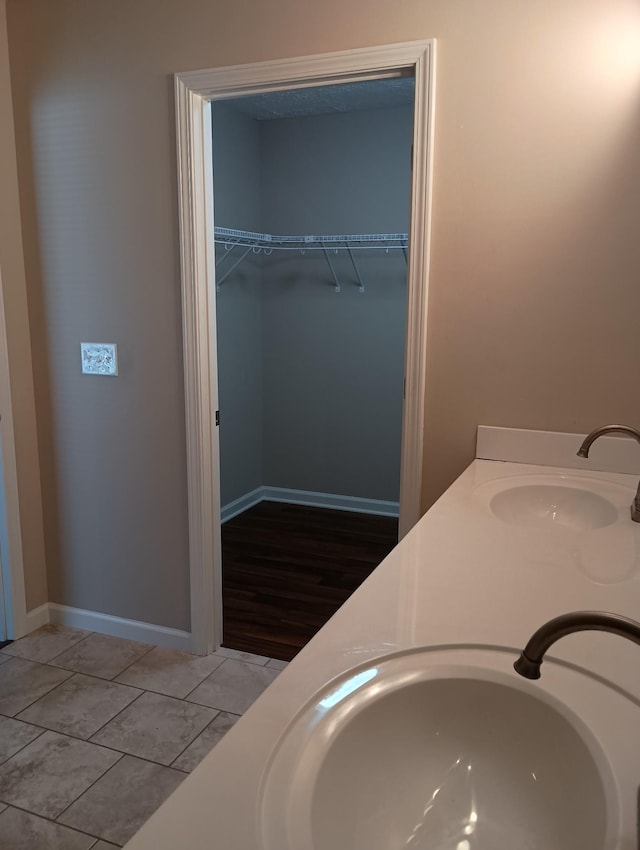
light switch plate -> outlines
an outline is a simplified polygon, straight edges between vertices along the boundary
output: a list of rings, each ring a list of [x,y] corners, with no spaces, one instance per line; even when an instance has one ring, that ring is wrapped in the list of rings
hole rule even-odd
[[[117,355],[117,344],[109,343],[81,343],[81,357],[82,373],[95,375],[114,376],[118,376]]]

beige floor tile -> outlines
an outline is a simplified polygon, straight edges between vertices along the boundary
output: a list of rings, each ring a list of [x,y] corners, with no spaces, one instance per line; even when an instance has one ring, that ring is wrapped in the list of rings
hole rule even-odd
[[[18,713],[71,676],[70,672],[36,663],[18,658],[11,658],[7,663],[0,666],[0,713],[11,716]]]
[[[0,803],[0,813],[1,813],[7,808],[6,804]]]
[[[90,850],[117,850],[119,845],[114,844],[100,840]]]
[[[224,662],[224,658],[213,655],[203,657],[157,647],[134,664],[121,675],[117,677],[117,681],[178,698],[183,698],[219,666]]]
[[[56,666],[93,676],[108,679],[114,678],[152,649],[151,645],[101,634],[93,633],[67,651],[56,657],[51,663]]]
[[[76,674],[34,703],[19,715],[19,719],[59,732],[81,738],[87,739],[114,717],[142,693],[139,689],[80,674]]]
[[[93,742],[157,762],[168,765],[197,737],[216,715],[213,710],[162,695],[147,692],[121,713],[92,738]]]
[[[11,656],[2,652],[0,652],[0,664],[2,664],[9,660]]]
[[[288,662],[282,661],[278,659],[270,659],[266,666],[270,668],[276,669],[280,671],[284,670],[288,666]]]
[[[12,808],[7,808],[0,816],[0,850],[88,850],[94,846],[95,838],[28,813]]]
[[[46,625],[27,636],[16,641],[4,648],[3,652],[9,655],[43,663],[46,663],[90,634],[89,632],[60,625]]]
[[[118,844],[124,844],[178,786],[185,776],[182,772],[125,755],[118,764],[98,781],[59,818],[60,822]]]
[[[277,676],[279,671],[250,663],[228,660],[213,673],[188,696],[188,700],[197,703],[235,714],[243,714]]]
[[[224,647],[219,647],[214,654],[226,658],[256,664],[263,666],[267,664],[269,658],[264,656],[237,650]]]
[[[0,767],[0,799],[4,802],[46,817],[55,818],[120,758],[120,754],[96,745],[47,731]]]
[[[238,715],[220,712],[209,725],[173,763],[172,767],[188,772],[192,771],[239,719]]]
[[[21,749],[40,735],[43,730],[34,726],[12,719],[0,715],[0,765],[17,753]]]

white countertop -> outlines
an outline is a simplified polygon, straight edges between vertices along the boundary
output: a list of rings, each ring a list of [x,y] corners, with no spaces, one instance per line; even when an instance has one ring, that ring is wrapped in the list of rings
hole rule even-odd
[[[271,752],[294,715],[328,680],[367,660],[412,647],[462,645],[512,647],[515,657],[538,626],[558,614],[585,609],[609,611],[638,619],[640,615],[640,524],[632,523],[627,510],[637,487],[637,476],[588,470],[564,470],[573,477],[582,477],[586,487],[599,488],[620,508],[619,520],[612,525],[586,532],[532,529],[508,524],[491,515],[488,501],[508,480],[522,477],[533,483],[545,474],[563,475],[563,469],[518,463],[476,460],[460,477],[325,626],[127,845],[128,850],[206,850],[261,850],[256,817],[261,779]],[[640,699],[640,649],[627,641],[603,632],[585,632],[564,637],[548,654],[593,671]]]

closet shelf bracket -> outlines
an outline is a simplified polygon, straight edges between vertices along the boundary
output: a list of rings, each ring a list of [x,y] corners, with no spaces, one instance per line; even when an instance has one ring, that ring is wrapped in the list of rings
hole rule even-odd
[[[324,247],[324,255],[332,275],[335,285],[335,292],[340,293],[341,289],[339,281],[332,263],[327,250]]]
[[[359,292],[364,294],[365,290],[364,285],[352,251],[350,247],[348,247],[348,253],[356,274],[359,286]]]
[[[219,292],[221,285],[227,278],[240,264],[252,249],[253,246],[249,246],[224,272],[220,277],[216,277],[216,288]],[[229,253],[225,254],[221,259],[216,262],[216,270],[220,265],[230,254],[230,250]]]

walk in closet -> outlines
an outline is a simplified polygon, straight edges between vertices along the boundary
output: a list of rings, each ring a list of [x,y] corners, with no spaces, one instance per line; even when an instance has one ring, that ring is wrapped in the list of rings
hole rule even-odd
[[[212,105],[216,276],[216,303],[224,624],[224,646],[289,660],[391,549],[397,539],[406,314],[410,173],[413,110],[411,80],[389,80],[263,95],[216,102]]]

